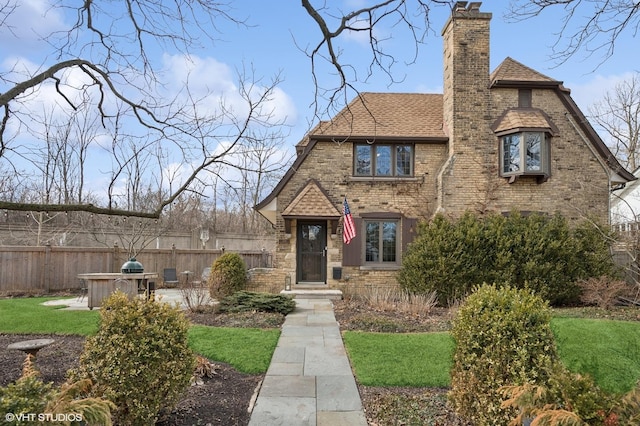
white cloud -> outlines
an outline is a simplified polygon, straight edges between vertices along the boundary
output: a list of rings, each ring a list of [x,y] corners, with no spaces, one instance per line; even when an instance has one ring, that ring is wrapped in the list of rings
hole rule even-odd
[[[578,105],[584,114],[588,114],[588,108],[597,102],[603,99],[606,93],[611,91],[620,83],[631,78],[633,74],[631,71],[616,75],[609,75],[593,74],[582,83],[575,84],[568,82],[564,83],[571,91],[571,96]]]
[[[193,55],[172,55],[164,54],[163,59],[168,91],[170,96],[177,96],[184,101],[186,96],[184,88],[188,84],[188,92],[194,99],[203,101],[198,106],[200,115],[207,113],[217,114],[222,104],[227,111],[233,111],[240,117],[248,113],[248,106],[240,91],[240,81],[236,81],[237,76],[228,65],[210,57],[201,57]],[[264,104],[262,112],[266,114],[272,114],[270,121],[290,123],[296,119],[297,113],[292,98],[277,86]],[[254,99],[262,94],[268,88],[255,81],[251,89],[251,95]],[[253,84],[247,80],[246,84]]]
[[[49,0],[23,0],[15,2],[16,6],[15,10],[9,15],[4,24],[0,28],[0,44],[4,52],[22,52],[26,49],[32,49],[36,46],[45,43],[43,39],[49,36],[52,32],[63,30],[68,27],[64,22],[63,10],[59,7],[54,6]]]
[[[229,66],[210,57],[204,58],[193,55],[183,55],[179,54],[173,55],[163,54],[163,63],[168,75],[170,83],[174,83],[178,85],[177,90],[183,85],[188,83],[191,90],[205,94],[208,92],[223,93],[232,93],[237,90],[236,86],[233,81],[233,74]]]

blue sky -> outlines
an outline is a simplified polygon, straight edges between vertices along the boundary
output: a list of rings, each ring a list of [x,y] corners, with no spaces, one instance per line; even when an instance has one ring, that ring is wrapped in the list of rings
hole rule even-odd
[[[493,13],[491,24],[491,71],[508,56],[550,77],[563,82],[585,114],[589,105],[602,98],[603,94],[635,71],[640,71],[640,58],[632,53],[637,51],[638,42],[629,31],[617,41],[615,55],[601,63],[603,58],[598,53],[589,58],[584,52],[580,52],[563,64],[558,64],[550,59],[553,44],[558,40],[556,34],[562,23],[562,7],[552,8],[539,17],[518,23],[508,23],[504,17],[506,1],[483,2],[481,11]],[[309,106],[313,99],[313,87],[310,75],[310,65],[306,56],[295,47],[293,41],[302,46],[312,45],[319,40],[319,30],[297,3],[291,3],[286,10],[273,6],[281,1],[271,2],[251,2],[245,13],[256,26],[237,33],[232,41],[220,44],[221,50],[212,53],[217,59],[229,64],[236,63],[240,60],[250,61],[266,75],[282,70],[284,81],[280,87],[292,100],[295,107],[295,128],[290,141],[294,145],[303,135],[310,116]],[[447,7],[434,8],[431,16],[433,29],[420,47],[414,64],[404,65],[414,57],[414,46],[405,33],[391,28],[384,28],[391,38],[387,45],[398,61],[394,68],[396,77],[404,81],[390,86],[388,77],[379,72],[367,83],[358,83],[359,90],[381,92],[413,92],[442,93],[443,76],[441,31],[450,13]],[[356,38],[344,43],[346,62],[368,62],[366,46]],[[233,4],[240,8],[248,1]]]
[[[239,0],[231,2],[233,15],[248,22],[246,27],[227,23],[221,24],[214,44],[205,44],[203,49],[193,51],[193,62],[187,66],[182,52],[157,49],[150,52],[153,60],[169,68],[167,83],[179,82],[187,72],[199,77],[198,86],[219,92],[221,97],[233,98],[237,84],[235,73],[238,68],[252,66],[258,76],[266,81],[279,72],[282,79],[272,103],[280,118],[284,118],[291,127],[284,149],[293,152],[292,147],[302,138],[309,127],[316,124],[310,108],[314,98],[309,59],[300,49],[312,46],[320,40],[320,31],[298,2],[280,0],[266,1]],[[560,66],[551,60],[552,46],[562,22],[563,8],[556,7],[535,18],[519,23],[509,23],[504,19],[507,1],[484,1],[480,11],[492,13],[491,30],[491,70],[508,56],[550,77],[563,82],[585,114],[589,105],[602,98],[605,92],[640,69],[640,59],[636,56],[638,41],[629,30],[618,39],[614,55],[601,64],[602,57],[597,54],[589,58],[581,51]],[[392,71],[399,83],[391,85],[388,76],[378,70],[367,82],[359,81],[356,85],[360,91],[442,93],[442,40],[440,33],[450,13],[448,7],[434,7],[430,16],[432,29],[421,45],[414,63],[415,47],[408,34],[397,27],[378,27],[378,34],[387,39],[383,47],[398,60]],[[54,58],[46,58],[48,47],[35,36],[66,28],[74,17],[64,15],[62,10],[50,7],[51,0],[24,0],[8,22],[13,31],[0,27],[0,69],[4,72],[17,66],[32,69],[51,62]],[[367,65],[370,60],[366,44],[361,37],[347,34],[340,43],[345,63]],[[336,0],[331,7],[348,9],[372,2],[365,0]],[[321,75],[325,84],[330,84],[330,75]],[[0,92],[6,91],[6,85],[0,79]],[[41,94],[41,103],[48,98]]]

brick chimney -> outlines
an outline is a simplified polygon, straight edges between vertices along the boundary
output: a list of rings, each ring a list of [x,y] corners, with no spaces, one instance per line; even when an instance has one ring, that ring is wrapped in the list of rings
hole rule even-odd
[[[443,95],[444,127],[449,137],[448,158],[439,176],[439,210],[457,215],[462,209],[474,207],[472,197],[477,197],[477,189],[473,187],[473,181],[477,180],[487,167],[486,163],[490,158],[486,153],[487,149],[497,150],[497,144],[490,130],[489,116],[490,100],[489,84],[490,80],[489,59],[491,13],[480,12],[481,2],[457,1],[454,6],[451,14],[442,31],[444,46],[444,91]]]

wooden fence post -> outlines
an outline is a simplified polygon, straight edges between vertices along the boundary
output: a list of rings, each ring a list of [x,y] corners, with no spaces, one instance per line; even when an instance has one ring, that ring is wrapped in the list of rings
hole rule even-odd
[[[112,258],[110,263],[111,265],[111,271],[109,272],[120,272],[120,267],[119,263],[120,257],[120,250],[118,245],[115,241],[114,244],[112,254]]]
[[[48,241],[45,246],[45,256],[44,267],[43,286],[46,293],[50,293],[50,278],[53,274],[51,260],[51,245]]]

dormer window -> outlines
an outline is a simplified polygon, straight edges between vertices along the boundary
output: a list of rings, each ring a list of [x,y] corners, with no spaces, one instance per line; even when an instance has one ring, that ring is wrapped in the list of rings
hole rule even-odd
[[[549,137],[546,132],[538,131],[525,131],[501,136],[500,151],[500,159],[501,175],[506,177],[523,175],[538,176],[545,178],[549,176],[550,172],[550,160]]]

